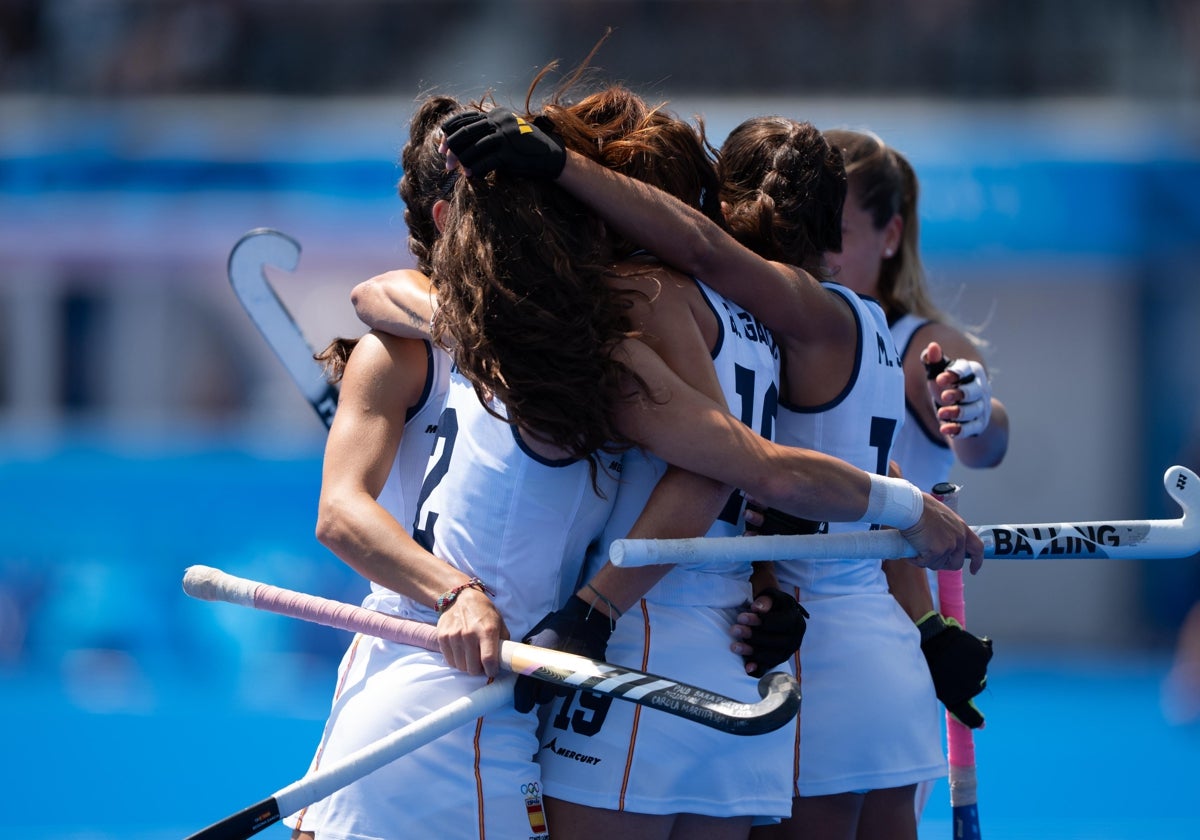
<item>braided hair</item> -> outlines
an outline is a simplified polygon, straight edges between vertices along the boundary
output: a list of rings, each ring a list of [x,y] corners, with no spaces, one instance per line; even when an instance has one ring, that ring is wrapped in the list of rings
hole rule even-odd
[[[777,116],[764,116],[747,119],[732,131],[718,153],[717,165],[721,186],[721,199],[725,206],[729,231],[740,242],[766,259],[795,265],[816,274],[824,251],[841,251],[841,215],[848,184],[840,153],[813,125]]]

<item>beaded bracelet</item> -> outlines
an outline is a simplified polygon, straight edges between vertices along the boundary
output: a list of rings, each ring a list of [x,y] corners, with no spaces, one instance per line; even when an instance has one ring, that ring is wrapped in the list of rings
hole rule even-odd
[[[474,589],[494,598],[495,592],[477,577],[473,577],[464,583],[449,590],[437,598],[434,606],[435,612],[439,615],[452,605],[463,591],[467,589]]]

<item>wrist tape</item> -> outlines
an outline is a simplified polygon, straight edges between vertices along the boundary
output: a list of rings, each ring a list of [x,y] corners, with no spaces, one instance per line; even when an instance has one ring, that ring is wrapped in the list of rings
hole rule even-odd
[[[865,514],[857,521],[893,527],[902,530],[913,527],[920,519],[923,512],[924,502],[923,495],[919,489],[906,480],[874,475],[870,475],[871,486],[868,504]]]

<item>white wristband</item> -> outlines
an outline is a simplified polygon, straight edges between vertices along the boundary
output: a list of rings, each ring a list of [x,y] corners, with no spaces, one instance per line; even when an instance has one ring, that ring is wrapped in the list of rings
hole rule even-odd
[[[924,506],[923,492],[906,480],[881,476],[871,474],[871,486],[868,504],[865,514],[857,521],[893,527],[902,530],[913,527],[920,520]]]

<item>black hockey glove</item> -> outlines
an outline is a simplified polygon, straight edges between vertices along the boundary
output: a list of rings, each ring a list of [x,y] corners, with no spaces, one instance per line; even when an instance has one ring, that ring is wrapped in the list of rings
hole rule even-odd
[[[505,108],[497,107],[487,112],[469,111],[450,116],[442,125],[446,145],[473,177],[497,170],[528,178],[555,179],[562,171],[567,160],[563,143],[551,133],[548,121],[539,118],[532,123]]]
[[[987,687],[987,665],[993,655],[991,639],[977,637],[967,631],[953,618],[947,619],[935,612],[930,612],[917,623],[922,639],[921,644],[933,681],[937,697],[951,714],[963,724],[973,729],[983,727],[984,718],[972,699]]]
[[[747,508],[760,514],[762,518],[762,524],[752,529],[754,533],[762,536],[779,535],[808,535],[828,532],[828,524],[790,515],[774,508],[767,507],[751,500],[747,504]]]
[[[545,616],[523,639],[525,643],[575,654],[601,661],[605,659],[608,641],[613,631],[614,622],[605,614],[573,594],[562,608]],[[514,686],[514,708],[520,712],[528,712],[538,705],[546,703],[570,689],[531,676],[519,675]]]
[[[756,678],[761,677],[776,666],[786,661],[800,648],[806,629],[806,621],[809,615],[793,596],[777,588],[767,587],[760,591],[754,598],[765,596],[771,597],[772,604],[768,612],[758,614],[762,623],[752,628],[750,638],[745,641],[754,649],[751,654],[743,655],[744,662],[755,666],[748,674]]]

